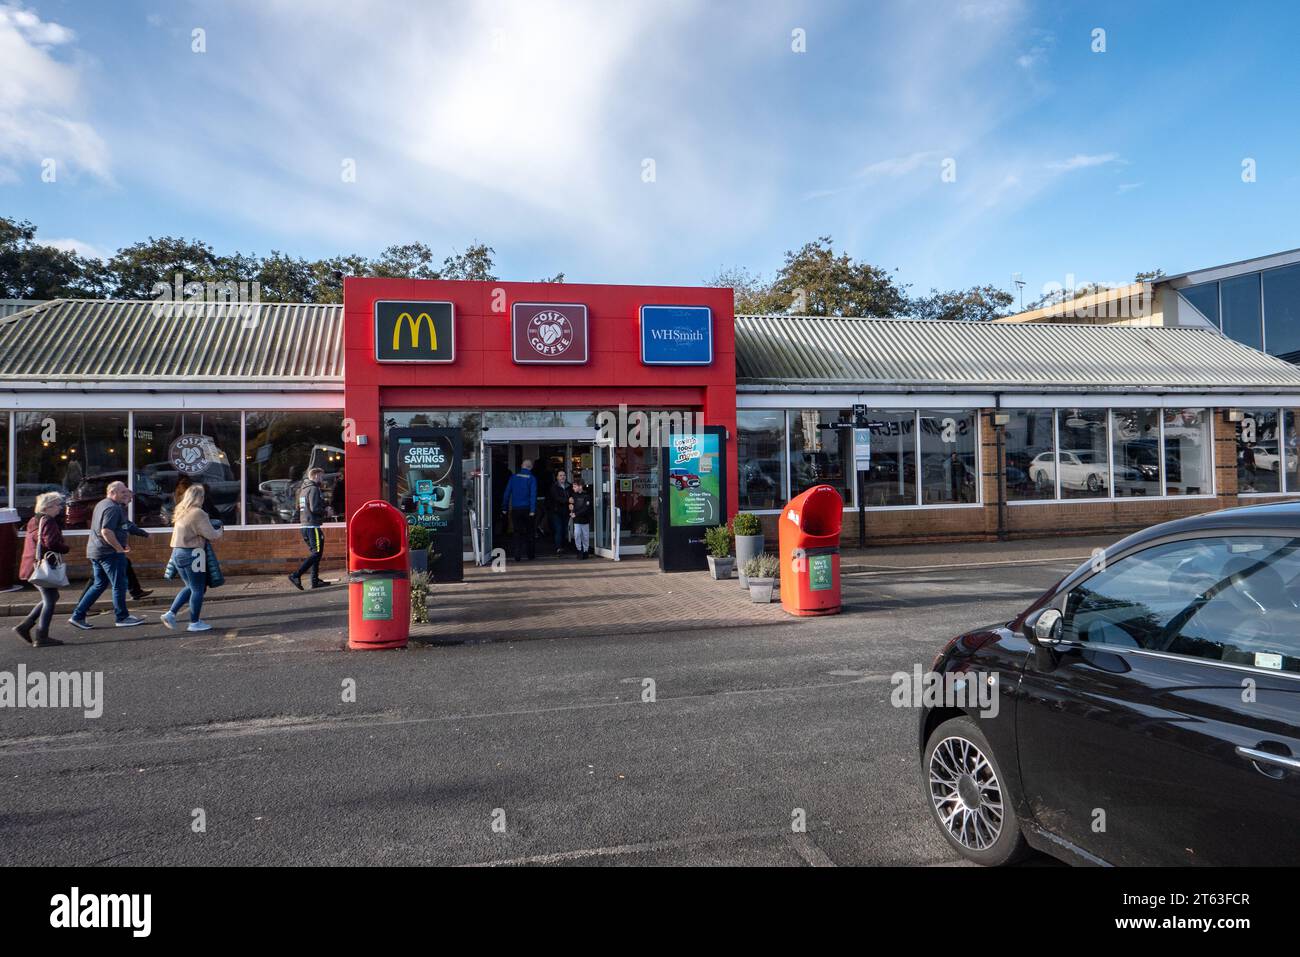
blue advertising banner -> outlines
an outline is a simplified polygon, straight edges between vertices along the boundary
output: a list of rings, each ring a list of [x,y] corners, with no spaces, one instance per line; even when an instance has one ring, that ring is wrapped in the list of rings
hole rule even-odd
[[[713,360],[713,328],[711,310],[707,307],[646,305],[640,308],[641,357],[644,365],[710,365]]]

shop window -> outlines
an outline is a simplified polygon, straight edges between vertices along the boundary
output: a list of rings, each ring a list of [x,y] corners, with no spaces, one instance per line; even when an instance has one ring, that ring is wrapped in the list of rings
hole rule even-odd
[[[1279,461],[1282,454],[1279,410],[1275,408],[1249,408],[1243,410],[1243,417],[1236,427],[1236,445],[1239,494],[1268,494],[1282,491],[1282,472]]]
[[[1219,289],[1217,282],[1210,282],[1180,290],[1179,294],[1208,320],[1212,325],[1220,326]]]
[[[1222,330],[1226,336],[1257,349],[1263,349],[1261,311],[1260,273],[1253,273],[1248,275],[1222,280],[1220,284],[1220,294],[1222,314]]]
[[[853,459],[851,417],[849,410],[794,410],[789,413],[790,458],[791,466],[791,497],[815,485],[826,484],[836,488],[848,506],[854,498],[850,478]]]
[[[1207,495],[1213,492],[1211,452],[1211,413],[1209,409],[1189,408],[1164,409],[1164,451],[1165,489],[1167,495]]]
[[[1108,414],[1106,409],[1068,408],[1057,410],[1059,480],[1061,497],[1065,499],[1084,498],[1104,498],[1110,494],[1110,464],[1107,424]]]
[[[344,521],[344,454],[341,411],[323,412],[248,412],[245,424],[246,524],[298,523],[296,490],[309,468],[322,467],[328,521]]]
[[[1055,477],[1056,469],[1054,430],[1054,412],[1049,409],[1008,409],[1009,421],[1004,428],[1006,495],[1008,501],[1026,501],[1054,499],[1056,495]]]
[[[142,527],[163,527],[170,525],[178,488],[182,490],[189,484],[203,484],[206,490],[204,507],[210,515],[231,526],[243,524],[240,497],[240,413],[223,411],[175,412],[137,411],[134,417],[135,438],[133,519]]]
[[[1300,361],[1300,264],[1263,272],[1263,289],[1265,332],[1265,344],[1269,353],[1291,362]]]
[[[615,501],[620,517],[620,541],[623,546],[645,546],[658,527],[658,501],[659,449],[648,447],[617,447],[615,454],[617,485]]]
[[[740,509],[752,511],[781,508],[786,500],[784,481],[786,463],[785,412],[778,410],[742,410],[737,412],[737,431],[736,460],[738,464]]]
[[[977,433],[975,412],[968,410],[940,410],[920,414],[919,429],[921,453],[921,491],[923,504],[948,504],[978,502]]]
[[[39,494],[50,491],[62,492],[68,499],[64,527],[71,529],[88,529],[93,508],[104,496],[108,483],[128,480],[128,414],[124,412],[58,412],[16,412],[15,504],[25,522],[32,515],[35,499]]]
[[[870,410],[867,425],[871,440],[870,469],[861,477],[867,507],[892,506],[909,506],[917,504],[916,413],[911,411],[882,411]]]
[[[1116,497],[1139,496],[1157,496],[1161,494],[1163,468],[1160,449],[1160,411],[1155,409],[1117,408],[1111,411],[1111,427],[1115,493]]]

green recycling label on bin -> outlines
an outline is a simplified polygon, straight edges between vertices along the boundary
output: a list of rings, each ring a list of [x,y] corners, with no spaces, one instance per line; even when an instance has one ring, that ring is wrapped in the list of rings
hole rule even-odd
[[[814,591],[828,590],[832,588],[833,582],[833,556],[828,554],[809,556],[810,589]]]
[[[391,620],[393,616],[393,580],[389,578],[368,579],[363,582],[362,603],[362,617],[364,621]]]

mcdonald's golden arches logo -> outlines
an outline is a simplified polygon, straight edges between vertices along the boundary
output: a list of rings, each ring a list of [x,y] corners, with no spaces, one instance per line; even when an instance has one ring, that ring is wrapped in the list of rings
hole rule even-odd
[[[453,362],[455,355],[454,305],[449,302],[403,301],[382,300],[375,302],[375,360],[382,362]]]

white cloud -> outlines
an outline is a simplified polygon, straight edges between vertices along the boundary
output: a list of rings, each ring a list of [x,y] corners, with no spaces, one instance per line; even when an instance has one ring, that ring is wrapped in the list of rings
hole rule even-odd
[[[1145,184],[1142,182],[1131,182],[1129,183],[1120,183],[1117,188],[1117,193],[1121,194],[1133,190],[1138,189]]]
[[[940,150],[925,150],[911,153],[907,155],[874,162],[861,170],[858,175],[865,178],[894,178],[903,176],[925,166],[938,166],[945,154]]]
[[[56,175],[86,171],[104,180],[111,179],[107,148],[95,128],[79,117],[82,109],[81,80],[77,67],[55,58],[55,48],[68,46],[75,39],[72,31],[56,23],[41,20],[36,13],[11,4],[0,5],[0,117],[0,180],[19,181],[38,176],[41,162],[54,159]],[[24,176],[23,168],[30,168],[32,172]]]
[[[1119,154],[1114,152],[1109,152],[1102,154],[1077,154],[1067,159],[1048,163],[1047,167],[1052,170],[1061,171],[1070,171],[1121,162]]]
[[[110,258],[110,254],[104,250],[87,242],[73,238],[66,238],[46,239],[42,237],[38,240],[41,244],[72,253],[85,257],[106,260]]]

